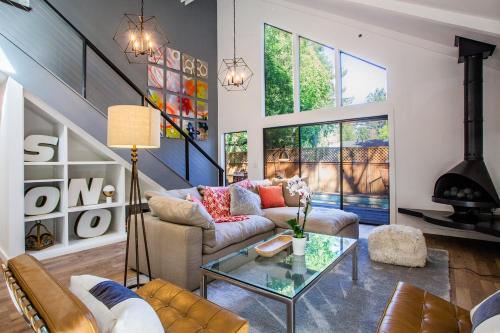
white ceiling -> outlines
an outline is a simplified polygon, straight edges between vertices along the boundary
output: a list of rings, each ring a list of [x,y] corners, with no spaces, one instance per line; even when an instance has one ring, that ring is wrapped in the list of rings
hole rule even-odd
[[[494,63],[500,63],[500,7],[500,0],[284,0],[290,3],[306,6],[340,16],[356,20],[423,39],[449,47],[453,47],[454,37],[458,35],[498,45],[494,55]]]
[[[399,0],[408,3],[417,4],[430,7],[472,15],[482,17],[500,20],[500,0],[429,0]]]

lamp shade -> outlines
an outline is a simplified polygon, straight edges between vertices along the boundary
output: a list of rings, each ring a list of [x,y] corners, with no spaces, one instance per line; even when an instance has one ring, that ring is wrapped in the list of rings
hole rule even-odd
[[[156,148],[160,147],[160,114],[159,110],[142,106],[130,105],[116,105],[108,108],[108,130],[107,143],[109,147],[122,148],[131,148],[135,146],[137,148]]]

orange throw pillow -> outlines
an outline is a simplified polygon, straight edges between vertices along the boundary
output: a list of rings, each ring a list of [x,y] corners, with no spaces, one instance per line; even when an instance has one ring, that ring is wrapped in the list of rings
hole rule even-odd
[[[277,186],[260,186],[258,187],[261,200],[262,204],[262,208],[266,208],[285,207],[285,202],[284,198],[281,184]]]

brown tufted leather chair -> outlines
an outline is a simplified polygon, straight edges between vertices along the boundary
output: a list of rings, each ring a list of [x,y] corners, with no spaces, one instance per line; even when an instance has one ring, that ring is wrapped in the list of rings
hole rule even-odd
[[[28,255],[21,255],[10,260],[7,266],[2,265],[3,273],[14,303],[34,331],[38,333],[100,333],[95,320],[89,309],[71,293],[69,289],[62,285],[45,270],[38,260]],[[248,322],[242,318],[194,294],[165,281],[155,279],[139,289],[137,293],[152,306],[157,313],[166,333],[248,333]]]
[[[399,282],[379,322],[377,333],[418,333],[422,332],[431,333],[471,333],[471,324],[469,312],[419,288],[402,282]]]
[[[215,333],[228,332],[243,333],[248,332],[248,323],[244,320],[224,309],[188,291],[162,280],[154,280],[139,289],[137,293],[150,304],[158,315],[166,332],[171,333],[186,333],[190,332],[205,333]]]

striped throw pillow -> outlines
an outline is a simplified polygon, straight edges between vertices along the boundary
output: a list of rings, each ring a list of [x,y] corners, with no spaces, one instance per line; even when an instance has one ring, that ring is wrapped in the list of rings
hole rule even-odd
[[[470,313],[472,325],[473,326],[472,331],[474,333],[500,333],[500,291],[497,291],[472,309]]]

